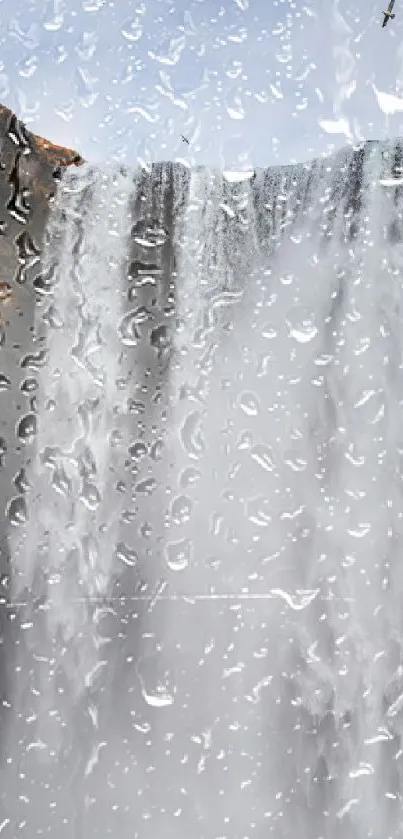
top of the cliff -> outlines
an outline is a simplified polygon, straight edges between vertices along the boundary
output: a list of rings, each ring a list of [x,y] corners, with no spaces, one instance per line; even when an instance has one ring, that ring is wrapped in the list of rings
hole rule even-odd
[[[0,147],[2,138],[6,135],[13,141],[14,145],[32,152],[42,165],[47,165],[56,169],[68,167],[72,165],[80,166],[86,162],[78,151],[58,145],[27,129],[23,122],[11,110],[0,103]],[[311,160],[270,165],[270,170],[294,170],[302,166],[310,166],[315,162]],[[153,163],[149,168],[160,167],[169,167],[176,166],[180,168],[189,169],[188,164],[183,160],[178,160],[174,163],[168,160],[160,160]],[[225,175],[228,180],[247,180],[251,173],[226,172]],[[364,141],[353,148],[356,152],[370,144],[372,141]],[[191,168],[204,170],[206,166],[197,164]],[[259,167],[253,172],[266,171],[266,166],[263,170]]]
[[[77,151],[61,146],[57,145],[46,139],[27,130],[24,125],[15,115],[11,110],[0,104],[0,134],[3,135],[6,133],[17,142],[17,144],[26,148],[45,158],[47,163],[54,167],[66,167],[72,165],[78,166],[83,164],[84,160]]]
[[[23,293],[29,271],[34,271],[38,260],[49,211],[49,203],[56,196],[57,184],[67,167],[80,165],[85,162],[77,151],[55,144],[48,140],[30,132],[9,108],[0,104],[0,324],[2,315],[3,297],[3,289],[11,283],[17,298]],[[12,284],[10,278],[15,279]]]
[[[27,129],[24,123],[11,110],[0,103],[0,151],[4,152],[4,139],[8,138],[15,153],[19,150],[23,155],[32,157],[39,167],[35,169],[35,187],[41,189],[45,170],[52,170],[54,174],[67,167],[83,165],[86,161],[78,151],[54,143]],[[383,155],[392,153],[398,160],[400,167],[403,159],[403,143],[401,138],[386,140],[363,140],[356,144],[342,147],[330,154],[322,155],[317,158],[272,165],[268,167],[255,167],[249,171],[226,171],[222,172],[225,181],[236,182],[252,179],[262,172],[281,173],[294,172],[317,165],[323,166],[324,161],[333,161],[329,165],[338,167],[346,156],[351,162],[353,167],[360,164],[360,159],[374,147],[379,148]],[[140,167],[146,174],[159,169],[190,169],[189,165],[184,160],[168,161],[159,160],[149,165]],[[200,164],[190,167],[196,170],[203,170],[210,167]],[[126,164],[122,164],[122,170],[127,170]]]

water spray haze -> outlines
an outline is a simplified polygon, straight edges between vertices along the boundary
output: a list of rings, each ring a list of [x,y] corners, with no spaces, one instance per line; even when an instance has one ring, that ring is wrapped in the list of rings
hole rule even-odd
[[[24,811],[28,829],[57,830],[58,837],[119,835],[122,839],[196,836],[267,837],[308,839],[396,839],[401,836],[402,670],[401,595],[403,404],[402,272],[403,262],[402,188],[394,180],[403,149],[369,144],[308,166],[258,171],[248,177],[165,165],[135,173],[85,171],[65,177],[50,219],[37,311],[38,397],[22,429],[33,458],[26,468],[30,488],[14,506],[11,536],[15,615],[23,615],[14,712],[24,761],[32,741],[57,757],[52,776],[37,782],[37,751],[31,746],[24,777],[37,786]],[[47,726],[32,725],[32,704],[36,721],[46,719],[63,734],[53,739]],[[11,825],[21,818],[18,801],[7,805]],[[67,797],[67,772],[73,777],[74,799]],[[11,787],[6,767],[2,788]]]
[[[44,603],[49,639],[59,648],[60,664],[68,668],[70,685],[75,695],[83,690],[97,654],[90,609],[92,598],[105,596],[111,582],[120,511],[117,504],[111,512],[111,490],[117,482],[117,457],[113,439],[119,440],[119,423],[123,408],[118,386],[119,326],[123,314],[122,299],[127,262],[127,244],[130,232],[128,207],[132,186],[129,177],[115,171],[95,175],[89,168],[82,177],[68,173],[64,180],[50,221],[38,295],[36,341],[46,354],[38,376],[38,411],[40,416],[31,466],[27,470],[30,487],[27,506],[28,524],[13,540],[15,595],[20,599],[29,590],[31,599]]]

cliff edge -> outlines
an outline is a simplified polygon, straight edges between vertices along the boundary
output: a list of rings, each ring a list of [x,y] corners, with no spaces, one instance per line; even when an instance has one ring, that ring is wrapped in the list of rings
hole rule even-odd
[[[54,144],[50,141],[28,131],[25,126],[10,109],[0,104],[0,318],[6,301],[15,296],[15,285],[25,285],[30,270],[38,263],[49,209],[49,201],[54,196],[62,169],[72,165],[79,166],[85,162],[77,151]]]

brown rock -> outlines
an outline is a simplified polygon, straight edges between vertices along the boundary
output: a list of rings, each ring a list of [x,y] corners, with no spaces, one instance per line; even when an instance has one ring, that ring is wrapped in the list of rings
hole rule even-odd
[[[33,134],[31,136],[34,142],[34,146],[39,153],[43,152],[49,162],[53,162],[55,166],[66,167],[72,165],[80,166],[85,162],[79,153],[61,146],[53,144],[41,137]]]
[[[49,207],[49,199],[54,196],[57,188],[57,182],[63,168],[72,165],[81,165],[85,162],[78,152],[52,143],[45,139],[28,131],[22,122],[7,108],[0,104],[0,283],[11,283],[13,296],[15,292],[15,284],[21,286],[32,280],[34,270],[38,264]],[[2,302],[0,298],[0,315]]]
[[[10,137],[14,135],[18,144],[22,136],[32,151],[44,157],[50,165],[64,167],[72,165],[82,165],[85,161],[77,151],[61,146],[54,144],[50,141],[28,131],[25,127],[8,108],[0,104],[0,123],[3,129],[7,126]]]

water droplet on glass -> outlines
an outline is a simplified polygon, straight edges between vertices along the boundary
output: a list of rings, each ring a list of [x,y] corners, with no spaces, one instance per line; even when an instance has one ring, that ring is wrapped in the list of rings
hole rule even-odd
[[[172,705],[174,701],[175,689],[171,673],[166,669],[162,669],[160,658],[156,653],[154,656],[149,656],[139,660],[137,667],[137,671],[140,682],[142,695],[147,705],[157,708],[163,708]]]
[[[137,260],[131,263],[129,268],[128,275],[129,279],[135,280],[137,289],[145,286],[156,286],[156,276],[162,273],[161,267],[153,263],[148,263]]]
[[[13,481],[16,488],[20,494],[24,494],[26,492],[30,489],[30,484],[26,475],[25,469],[21,468],[17,474],[14,477]]]
[[[160,708],[169,706],[173,704],[174,698],[167,690],[163,684],[159,684],[154,687],[154,692],[148,693],[146,689],[142,689],[142,693],[143,697],[147,704],[153,707]]]
[[[67,496],[71,491],[71,482],[68,476],[63,468],[60,466],[54,469],[52,479],[52,485],[56,492],[60,493],[59,494]]]
[[[119,542],[116,547],[116,558],[121,562],[130,567],[134,567],[138,561],[138,556],[135,550],[131,548],[123,542]]]
[[[156,462],[161,460],[162,459],[163,449],[163,445],[162,440],[158,440],[151,446],[150,453],[150,457]]]
[[[192,509],[192,501],[186,496],[182,495],[177,497],[172,501],[171,508],[171,514],[172,518],[177,525],[181,524],[189,521]]]
[[[21,391],[25,394],[27,395],[31,393],[37,389],[38,387],[38,383],[36,379],[32,377],[27,377],[29,378],[24,379],[20,386]]]
[[[117,448],[122,445],[123,441],[123,436],[121,432],[117,429],[114,429],[110,434],[109,439],[109,443],[111,448]]]
[[[137,308],[127,313],[122,317],[118,326],[118,334],[123,344],[127,346],[136,346],[140,338],[140,332],[138,331],[136,318]]]
[[[0,302],[5,302],[9,300],[12,296],[12,292],[10,284],[6,282],[0,282]]]
[[[37,431],[37,418],[35,413],[29,413],[22,417],[19,421],[17,425],[17,436],[25,443],[32,443],[36,435]]]
[[[150,342],[153,347],[159,351],[164,349],[169,346],[169,334],[168,329],[166,325],[160,325],[151,331],[150,336]]]
[[[140,525],[139,530],[140,535],[144,538],[149,538],[152,534],[153,533],[153,529],[150,523],[146,521],[147,522],[144,522]]]
[[[247,169],[242,171],[236,170],[224,170],[223,175],[224,180],[228,182],[237,184],[242,183],[253,178],[255,173],[254,170]],[[233,111],[230,115],[234,118],[243,118],[242,106],[238,98],[238,102],[241,107],[239,113],[239,117],[235,116],[236,111]]]
[[[272,451],[269,447],[262,444],[258,444],[253,447],[251,454],[251,458],[261,467],[266,471],[269,472],[273,471],[275,465]]]
[[[201,417],[199,411],[194,411],[186,417],[181,429],[181,440],[183,445],[189,456],[196,459],[203,455],[205,451],[205,446],[202,434],[201,425]]]
[[[49,468],[54,468],[57,464],[57,460],[61,453],[59,447],[54,447],[46,446],[41,453],[41,461],[43,465]]]
[[[9,390],[11,386],[11,381],[9,377],[2,373],[0,373],[0,392],[3,392]]]
[[[95,484],[88,481],[84,481],[81,488],[80,499],[86,507],[90,510],[96,510],[99,505],[101,500],[101,496],[99,491]]]
[[[244,392],[240,394],[238,402],[241,409],[247,416],[256,416],[259,412],[259,403],[257,398],[255,394],[251,392]]]
[[[181,487],[185,488],[193,485],[199,480],[201,476],[200,472],[196,469],[192,467],[186,467],[182,472],[180,476],[179,482]]]
[[[242,102],[240,98],[236,93],[232,93],[231,95],[227,97],[226,108],[227,108],[227,112],[231,119],[236,120],[243,120],[245,116],[245,110]],[[228,179],[228,172],[225,172]],[[235,173],[238,174],[244,174],[242,173]],[[238,178],[236,182],[239,182]]]
[[[136,494],[144,495],[149,495],[156,489],[157,483],[155,479],[151,478],[148,478],[138,482],[135,487]]]
[[[40,369],[45,366],[48,358],[48,354],[46,350],[42,350],[36,353],[29,353],[25,355],[21,361],[21,367],[30,369],[35,371]]]
[[[130,446],[128,451],[131,458],[136,461],[142,459],[147,453],[147,446],[142,441],[137,441]]]
[[[246,513],[247,517],[251,522],[260,527],[266,527],[271,520],[271,505],[269,499],[263,496],[259,496],[249,500],[246,504]]]
[[[299,343],[304,344],[314,339],[318,333],[318,329],[313,321],[312,316],[300,307],[297,307],[292,310],[286,320],[289,330],[289,336]]]
[[[139,40],[142,36],[143,32],[143,28],[141,19],[138,15],[133,18],[129,18],[123,26],[122,29],[122,34],[125,39],[131,42],[135,42]]]
[[[165,242],[167,238],[167,233],[158,223],[147,220],[139,220],[132,229],[132,236],[135,243],[144,248],[153,248],[162,246]]]
[[[54,279],[54,272],[55,271],[51,270],[44,275],[40,274],[34,279],[33,285],[36,291],[42,296],[46,296],[52,294],[54,289],[55,284]]]
[[[192,551],[192,542],[188,539],[182,539],[178,541],[168,543],[165,548],[166,559],[168,567],[173,571],[181,571],[186,569],[191,561]]]
[[[262,333],[263,337],[269,339],[274,339],[276,338],[278,334],[278,330],[277,329],[274,325],[270,324],[266,324],[263,328]]]
[[[27,508],[24,496],[14,496],[9,502],[6,509],[6,514],[11,525],[16,526],[20,526],[26,523],[28,518]]]
[[[127,409],[130,414],[141,415],[145,413],[145,407],[144,403],[138,400],[129,399],[127,405]]]
[[[105,4],[106,0],[82,0],[82,6],[84,11],[89,12],[96,12],[100,10]]]
[[[61,329],[64,325],[63,317],[54,305],[52,304],[43,315],[43,320],[46,325],[53,329]]]
[[[120,520],[124,523],[126,524],[130,524],[134,522],[136,520],[137,516],[137,512],[130,510],[123,510],[120,516]]]

